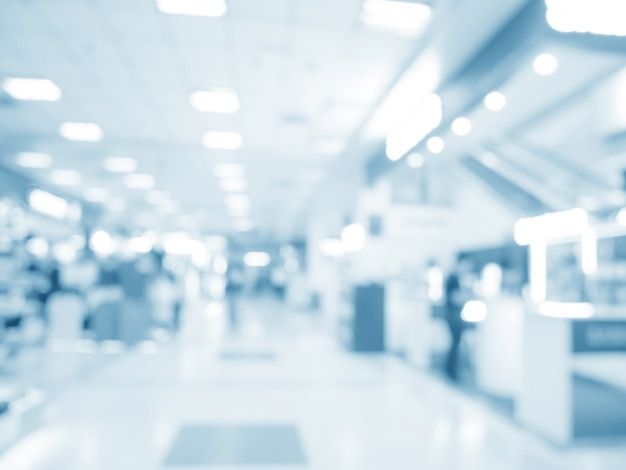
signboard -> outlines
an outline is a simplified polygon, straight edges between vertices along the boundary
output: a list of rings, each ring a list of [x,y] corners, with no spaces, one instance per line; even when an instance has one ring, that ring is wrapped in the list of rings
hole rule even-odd
[[[593,320],[586,320],[584,321],[574,321],[572,325],[573,343],[573,353],[626,352],[626,320],[609,320],[605,321]]]

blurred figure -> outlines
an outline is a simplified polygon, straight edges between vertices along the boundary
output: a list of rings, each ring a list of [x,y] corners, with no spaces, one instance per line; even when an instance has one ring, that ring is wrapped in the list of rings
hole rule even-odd
[[[225,287],[226,300],[228,304],[230,326],[232,330],[236,330],[238,323],[238,308],[239,298],[244,286],[244,274],[241,267],[231,264],[227,272],[226,279],[226,289]]]
[[[463,277],[467,275],[471,270],[471,266],[468,260],[464,256],[460,255],[445,282],[445,319],[449,329],[450,335],[450,345],[445,364],[445,372],[448,378],[454,381],[458,381],[459,377],[459,354],[462,335],[465,328],[465,323],[462,318],[461,314],[464,304],[470,297],[470,293],[463,286]]]

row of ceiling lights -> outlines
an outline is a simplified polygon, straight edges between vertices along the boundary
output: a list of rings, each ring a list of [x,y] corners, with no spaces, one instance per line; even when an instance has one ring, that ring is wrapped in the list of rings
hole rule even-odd
[[[558,60],[553,54],[547,53],[543,53],[536,56],[532,63],[532,67],[535,73],[541,76],[549,76],[555,73],[559,66]],[[507,99],[505,95],[500,91],[495,90],[485,95],[483,101],[484,107],[490,111],[497,112],[501,111],[506,107]],[[470,134],[472,130],[472,123],[470,119],[461,115],[453,120],[450,127],[453,134],[462,137]],[[445,141],[439,136],[435,135],[430,137],[426,141],[426,149],[432,154],[439,154],[443,152],[445,148]],[[421,130],[424,136],[430,133],[440,125],[441,101],[437,96],[436,106],[431,107],[431,110],[425,110],[428,112],[438,114],[429,120],[433,123],[428,129],[428,127]],[[414,168],[418,168],[422,166],[424,162],[424,157],[420,154],[416,152],[411,152],[407,158],[407,164]],[[392,147],[390,151],[389,139],[388,135],[387,144],[387,157],[393,161],[401,159],[407,152],[394,152]],[[420,138],[410,147],[414,147],[419,144]],[[417,112],[425,111],[424,105]],[[438,109],[438,111],[432,111],[432,109]]]

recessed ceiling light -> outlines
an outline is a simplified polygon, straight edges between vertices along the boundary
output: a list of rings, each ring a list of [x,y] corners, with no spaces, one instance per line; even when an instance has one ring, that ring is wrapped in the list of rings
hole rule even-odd
[[[153,176],[148,174],[129,174],[124,177],[124,182],[127,187],[131,189],[148,190],[153,188],[155,184],[155,180]]]
[[[102,203],[106,201],[110,198],[110,192],[107,188],[97,187],[93,187],[85,189],[84,196],[86,200],[95,203]]]
[[[533,69],[538,75],[547,76],[554,74],[557,70],[559,65],[557,58],[553,55],[548,53],[543,53],[536,56],[533,62]]]
[[[165,191],[158,191],[154,190],[146,193],[145,196],[145,200],[150,204],[156,205],[167,204],[172,201],[171,197],[169,193]]]
[[[361,21],[367,25],[399,34],[406,35],[415,35],[420,33],[431,19],[432,14],[432,10],[430,6],[423,3],[395,0],[364,0],[361,16]]]
[[[247,252],[244,256],[244,264],[249,267],[264,267],[268,266],[271,262],[271,256],[266,252]]]
[[[85,142],[98,142],[102,140],[103,136],[103,131],[97,124],[86,122],[63,122],[59,128],[59,134],[67,140]]]
[[[15,163],[19,166],[23,168],[36,169],[46,169],[52,166],[53,160],[51,156],[47,153],[29,152],[22,152],[17,154],[15,158]]]
[[[224,163],[215,165],[214,170],[214,174],[219,178],[239,178],[244,176],[246,171],[244,166],[242,165],[231,163]]]
[[[230,179],[222,179],[220,182],[220,187],[222,191],[229,192],[241,192],[246,191],[248,187],[248,183],[245,179],[237,178]]]
[[[500,111],[504,109],[506,105],[506,98],[504,94],[498,91],[493,91],[485,96],[484,101],[486,108],[492,111]]]
[[[132,158],[127,157],[113,156],[109,156],[104,159],[102,165],[105,170],[110,172],[119,173],[131,173],[137,170],[138,165],[136,160]]]
[[[57,170],[53,170],[50,176],[50,180],[55,184],[63,186],[77,186],[81,184],[82,180],[82,176],[78,171],[72,170],[59,169]]]
[[[412,153],[408,155],[407,159],[407,163],[410,167],[415,168],[419,168],[423,165],[424,161],[424,157],[419,153]]]
[[[211,149],[228,150],[235,150],[240,149],[244,141],[240,133],[232,131],[209,131],[204,134],[203,141],[205,146]]]
[[[435,136],[428,139],[426,144],[429,151],[434,154],[438,154],[442,152],[445,147],[445,143],[444,141],[441,137]]]
[[[2,87],[13,99],[20,100],[47,101],[58,101],[62,95],[60,88],[52,81],[47,79],[25,78],[8,78],[3,80]]]
[[[248,196],[243,194],[230,194],[225,197],[225,202],[227,207],[231,210],[248,210],[250,207],[250,200]]]
[[[454,119],[451,125],[451,130],[452,128],[453,133],[459,136],[464,136],[469,135],[472,129],[472,123],[468,118],[464,117],[459,117]]]
[[[225,15],[227,11],[227,6],[225,0],[156,0],[157,7],[161,12],[170,14],[196,16],[213,17],[220,17]]]
[[[202,112],[228,114],[233,114],[237,112],[239,108],[239,100],[237,95],[233,90],[224,88],[215,88],[217,89],[205,90],[201,90],[193,92],[190,97],[190,103],[195,109]]]

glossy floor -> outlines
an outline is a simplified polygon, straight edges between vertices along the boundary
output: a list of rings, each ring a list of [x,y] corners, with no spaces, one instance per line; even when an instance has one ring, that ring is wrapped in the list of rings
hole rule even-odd
[[[45,425],[0,455],[0,468],[10,470],[60,470],[237,469],[307,468],[325,470],[440,469],[625,470],[626,450],[618,446],[557,450],[547,445],[482,404],[454,390],[438,380],[410,369],[399,359],[381,356],[360,356],[347,353],[319,328],[317,319],[309,312],[291,312],[266,299],[241,305],[238,327],[231,332],[222,304],[199,305],[189,309],[184,330],[177,340],[159,348],[144,348],[130,353],[93,360],[70,380],[65,367],[63,384],[57,380],[51,399]]]

